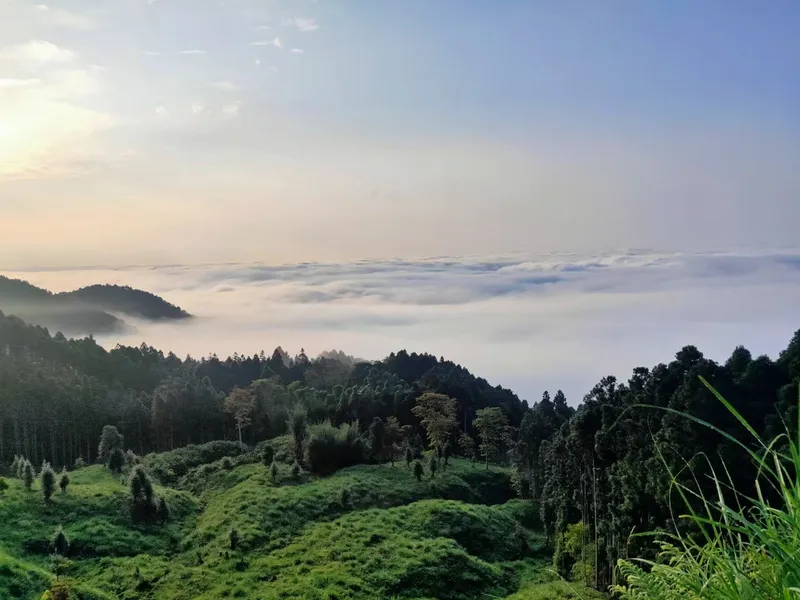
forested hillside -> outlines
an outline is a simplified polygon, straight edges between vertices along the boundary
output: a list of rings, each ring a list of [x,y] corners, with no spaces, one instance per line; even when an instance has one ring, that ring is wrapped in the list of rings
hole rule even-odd
[[[24,281],[0,276],[0,309],[7,314],[16,315],[30,323],[47,327],[52,330],[78,335],[109,333],[124,330],[125,324],[118,314],[152,320],[170,320],[185,319],[192,316],[180,308],[151,293],[125,286],[109,285],[95,285],[68,292],[55,294]]]
[[[2,520],[16,523],[14,538],[2,540],[12,565],[32,581],[51,545],[41,531],[25,533],[25,524],[45,518],[68,529],[76,565],[69,571],[82,597],[213,598],[231,594],[246,598],[471,598],[476,593],[519,599],[568,597],[584,587],[605,590],[618,581],[618,559],[657,556],[654,538],[633,535],[640,532],[695,533],[692,523],[675,521],[676,481],[707,497],[720,493],[730,504],[755,495],[756,466],[737,440],[752,440],[741,421],[768,440],[797,424],[797,387],[800,382],[800,330],[775,360],[737,347],[723,364],[711,361],[692,345],[682,348],[669,363],[636,368],[626,383],[606,376],[574,407],[559,390],[530,405],[442,357],[400,351],[375,362],[360,361],[336,350],[311,359],[302,350],[293,358],[280,347],[268,355],[180,359],[150,347],[103,349],[91,339],[70,339],[0,314],[0,462],[14,478]],[[47,503],[47,467],[34,468],[43,463],[75,470],[76,493],[94,498],[92,508],[39,510],[27,488],[40,486]],[[743,421],[722,408],[701,377],[726,397]],[[572,591],[547,574],[549,565],[573,587]],[[725,472],[727,485],[721,490],[711,475]],[[780,502],[772,490],[765,489],[765,502]],[[731,438],[710,431],[702,422],[712,423]]]
[[[99,285],[99,284],[81,288],[75,291],[56,294],[59,298],[75,299],[85,304],[97,307],[107,311],[120,313],[152,320],[182,319],[189,318],[191,315],[182,309],[149,292],[132,288],[128,286],[110,285]]]

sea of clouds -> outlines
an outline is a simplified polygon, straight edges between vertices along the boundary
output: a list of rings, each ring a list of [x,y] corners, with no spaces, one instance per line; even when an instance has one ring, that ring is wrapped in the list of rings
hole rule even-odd
[[[94,283],[115,283],[150,290],[196,315],[190,322],[175,324],[131,322],[133,330],[127,334],[97,338],[104,345],[147,343],[182,356],[251,354],[280,345],[293,354],[304,348],[309,355],[335,348],[360,357],[376,359],[400,349],[429,352],[456,361],[493,383],[509,387],[532,402],[545,390],[563,389],[574,404],[605,374],[627,379],[633,367],[667,362],[683,345],[694,344],[713,359],[724,361],[736,345],[743,344],[755,354],[777,355],[800,326],[800,251],[771,251],[693,254],[628,251],[594,255],[560,254],[361,261],[342,263],[168,265],[155,267],[93,268],[5,272],[56,292]]]

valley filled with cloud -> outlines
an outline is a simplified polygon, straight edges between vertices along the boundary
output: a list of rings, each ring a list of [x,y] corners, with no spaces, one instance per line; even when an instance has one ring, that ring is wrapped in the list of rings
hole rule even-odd
[[[571,402],[576,402],[605,374],[627,379],[632,368],[666,362],[685,344],[694,344],[710,357],[723,362],[738,343],[746,346],[755,354],[773,354],[788,343],[787,334],[795,329],[800,295],[800,251],[769,251],[728,253],[662,253],[632,251],[602,254],[556,254],[356,261],[345,263],[301,263],[276,266],[252,263],[17,271],[4,273],[58,292],[99,281],[129,285],[156,293],[198,316],[192,322],[177,324],[136,323],[136,330],[125,335],[97,338],[105,345],[147,343],[180,356],[251,354],[281,346],[294,354],[302,347],[311,355],[334,347],[366,359],[377,359],[402,348],[431,352],[455,361],[534,402],[545,389],[563,388]]]

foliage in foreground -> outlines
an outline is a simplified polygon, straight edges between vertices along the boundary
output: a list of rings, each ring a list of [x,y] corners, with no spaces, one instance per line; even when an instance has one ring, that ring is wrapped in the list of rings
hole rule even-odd
[[[628,585],[615,588],[624,600],[676,600],[681,599],[724,600],[797,600],[800,596],[800,434],[795,438],[786,432],[767,444],[735,409],[704,380],[703,382],[751,435],[760,449],[753,451],[745,443],[693,417],[688,417],[719,432],[748,451],[758,467],[755,497],[747,497],[732,488],[726,474],[712,474],[717,492],[716,497],[706,497],[671,478],[690,512],[683,517],[693,523],[702,534],[699,540],[690,536],[675,536],[662,543],[658,561],[620,561],[619,567]],[[773,493],[779,498],[768,500]],[[693,509],[699,502],[700,510]]]

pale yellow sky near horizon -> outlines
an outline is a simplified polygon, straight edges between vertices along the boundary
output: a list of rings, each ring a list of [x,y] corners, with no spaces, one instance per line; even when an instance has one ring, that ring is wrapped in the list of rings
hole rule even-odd
[[[637,55],[602,46],[590,57],[579,41],[603,40],[616,18],[611,11],[578,11],[573,15],[521,3],[504,11],[487,11],[478,3],[462,4],[449,27],[434,27],[430,17],[444,10],[426,3],[398,13],[398,5],[360,7],[344,2],[230,0],[226,2],[58,0],[43,5],[23,0],[0,0],[0,268],[261,261],[273,264],[370,258],[476,255],[637,247],[682,250],[794,245],[800,217],[800,143],[795,120],[781,109],[791,91],[771,87],[760,97],[751,83],[766,75],[743,64],[727,39],[712,40],[742,84],[735,94],[723,94],[706,78],[704,45],[689,66],[668,47],[648,48],[650,62],[628,64]],[[634,50],[642,43],[633,30],[620,30]],[[772,45],[756,48],[771,57]]]

